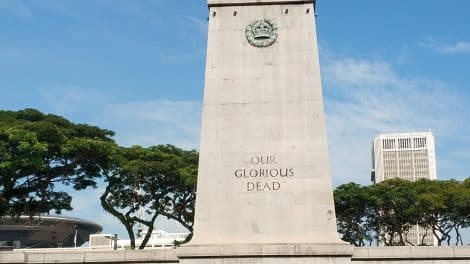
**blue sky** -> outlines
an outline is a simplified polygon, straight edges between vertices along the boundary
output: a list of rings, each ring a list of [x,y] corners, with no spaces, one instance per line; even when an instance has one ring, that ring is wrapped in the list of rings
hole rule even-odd
[[[117,142],[123,145],[141,144],[145,146],[169,143],[185,148],[198,148],[207,30],[207,8],[204,0],[81,0],[0,0],[0,109],[16,110],[28,107],[65,116],[75,122],[84,122],[115,130]],[[439,1],[435,0],[387,1],[366,0],[358,1],[319,0],[317,24],[330,153],[334,185],[352,181],[369,184],[370,165],[370,145],[375,133],[432,130],[436,138],[438,179],[463,179],[470,176],[470,142],[469,87],[470,65],[470,2],[465,0]],[[65,214],[91,219],[105,225],[105,232],[126,234],[116,221],[102,211],[97,200],[101,188],[74,195],[74,211]],[[174,231],[178,229],[177,225],[160,220],[157,227]]]

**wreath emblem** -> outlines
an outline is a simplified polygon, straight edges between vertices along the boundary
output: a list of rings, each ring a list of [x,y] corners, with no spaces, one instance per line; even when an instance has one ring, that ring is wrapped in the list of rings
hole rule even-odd
[[[267,47],[273,44],[276,40],[278,36],[278,28],[274,22],[268,19],[259,19],[254,21],[247,26],[245,31],[247,40],[252,46],[257,47]]]

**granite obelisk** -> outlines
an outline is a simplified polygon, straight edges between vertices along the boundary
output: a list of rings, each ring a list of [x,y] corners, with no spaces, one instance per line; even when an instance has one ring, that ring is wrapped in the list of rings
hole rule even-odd
[[[194,232],[194,236],[182,259],[189,258],[192,254],[237,255],[258,255],[268,251],[278,252],[287,250],[293,245],[308,245],[308,252],[344,251],[345,245],[337,237],[329,162],[315,24],[315,0],[209,0],[209,25],[199,167]],[[277,248],[281,244],[286,247]]]

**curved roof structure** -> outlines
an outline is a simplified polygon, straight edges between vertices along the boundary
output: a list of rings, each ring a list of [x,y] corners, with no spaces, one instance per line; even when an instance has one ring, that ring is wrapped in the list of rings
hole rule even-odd
[[[21,216],[18,218],[6,218],[0,219],[0,244],[5,243],[13,244],[22,248],[39,248],[62,247],[71,247],[75,246],[75,240],[78,247],[89,240],[89,235],[103,231],[102,227],[93,222],[76,218],[57,216]]]

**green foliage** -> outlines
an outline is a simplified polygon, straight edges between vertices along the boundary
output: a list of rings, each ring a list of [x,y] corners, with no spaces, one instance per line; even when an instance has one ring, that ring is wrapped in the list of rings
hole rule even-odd
[[[139,223],[146,226],[148,230],[140,247],[144,248],[153,230],[155,220],[160,215],[176,220],[191,231],[193,222],[195,194],[194,188],[197,174],[197,167],[198,155],[196,151],[186,151],[170,145],[160,145],[147,148],[136,146],[129,148],[121,148],[119,163],[114,171],[106,177],[108,184],[105,191],[101,197],[103,208],[119,219],[126,228],[131,241],[131,249],[135,248],[134,226]],[[151,220],[149,220],[138,213],[144,210]]]
[[[374,213],[374,217],[373,221],[377,228],[378,236],[387,246],[396,245],[406,245],[405,236],[409,231],[411,227],[417,223],[416,198],[416,194],[413,189],[413,183],[411,182],[399,179],[393,179],[384,181],[369,187],[369,191],[372,201],[372,205]]]
[[[334,197],[336,212],[338,231],[343,235],[342,239],[356,246],[365,246],[368,241],[369,245],[373,239],[373,227],[370,222],[371,206],[371,201],[367,188],[355,183],[351,183],[340,185],[334,192]]]
[[[196,151],[186,151],[170,145],[162,145],[145,148],[137,146],[129,148],[119,147],[112,139],[114,132],[85,124],[75,124],[60,116],[44,114],[34,109],[26,109],[19,111],[0,111],[0,217],[7,216],[32,215],[54,211],[59,214],[62,210],[71,210],[71,196],[65,192],[56,190],[62,185],[69,185],[78,190],[97,186],[97,178],[104,176],[107,183],[105,191],[100,198],[103,208],[119,219],[126,228],[132,242],[132,248],[135,247],[134,226],[139,223],[148,227],[148,231],[141,246],[142,249],[150,237],[156,217],[161,216],[176,220],[191,231],[193,224],[198,155]],[[141,210],[150,218],[140,216]]]
[[[339,186],[334,192],[338,231],[343,235],[342,239],[356,246],[364,246],[366,241],[371,241],[375,239],[381,240],[387,246],[406,245],[413,245],[406,238],[411,227],[417,224],[432,231],[432,235],[437,239],[439,246],[445,242],[450,245],[453,231],[455,231],[455,245],[462,244],[462,240],[459,229],[470,226],[470,178],[462,182],[451,180],[438,181],[422,180],[411,182],[398,179],[387,180],[374,185],[363,187],[354,183],[350,183]],[[424,236],[418,245],[424,245]]]
[[[466,182],[460,183],[454,180],[444,181],[439,181],[421,180],[415,183],[418,196],[418,206],[420,213],[420,224],[431,229],[438,242],[438,245],[442,245],[443,241],[450,245],[451,235],[451,231],[456,231],[456,244],[462,243],[459,231],[461,227],[465,227],[469,224],[470,200],[470,187],[466,186]]]
[[[102,176],[103,172],[109,170],[113,162],[113,158],[116,146],[112,138],[114,132],[83,124],[75,124],[62,117],[54,115],[47,115],[33,109],[26,109],[18,111],[0,111],[0,217],[9,215],[14,217],[22,214],[31,215],[53,211],[59,213],[63,210],[71,210],[71,198],[67,193],[56,190],[58,185],[70,185],[77,190],[96,186],[96,179]]]

